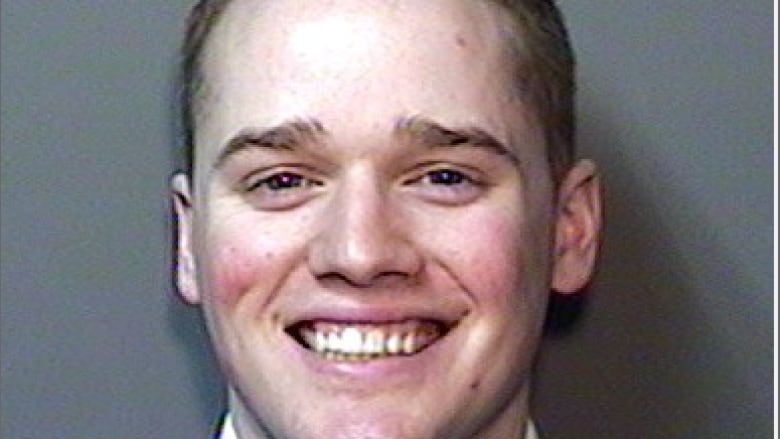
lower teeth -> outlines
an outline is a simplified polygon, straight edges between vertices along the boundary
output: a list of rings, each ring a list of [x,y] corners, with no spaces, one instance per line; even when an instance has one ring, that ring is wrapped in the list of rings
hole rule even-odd
[[[318,354],[328,360],[336,361],[349,362],[364,362],[385,357],[389,357],[390,355],[349,354],[331,352],[327,352]]]

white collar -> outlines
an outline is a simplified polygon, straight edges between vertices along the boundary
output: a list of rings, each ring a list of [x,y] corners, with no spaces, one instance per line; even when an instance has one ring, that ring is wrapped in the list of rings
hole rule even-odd
[[[215,438],[219,439],[238,439],[236,434],[234,425],[233,424],[232,417],[229,412],[225,416],[224,420],[222,425],[220,434]]]
[[[526,425],[525,439],[539,439],[539,437],[533,421],[529,419]]]
[[[224,420],[222,427],[221,432],[217,437],[220,439],[238,439],[233,423],[232,418],[229,413],[227,413]],[[527,424],[525,439],[538,439],[538,435],[534,423],[530,420]]]

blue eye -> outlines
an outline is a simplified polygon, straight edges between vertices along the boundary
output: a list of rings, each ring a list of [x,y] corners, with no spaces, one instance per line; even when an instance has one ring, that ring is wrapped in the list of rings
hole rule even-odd
[[[470,172],[459,170],[444,163],[434,167],[430,167],[405,183],[410,189],[422,199],[437,204],[454,206],[467,204],[475,200],[489,188],[478,175],[477,171]]]
[[[269,176],[259,180],[250,186],[249,190],[259,189],[259,188],[271,191],[281,191],[303,187],[316,185],[317,183],[305,178],[300,175],[289,172],[281,172]]]
[[[462,173],[454,170],[445,169],[428,172],[427,177],[429,183],[436,185],[452,186],[461,184],[470,181],[470,179]]]
[[[297,172],[277,170],[249,177],[242,188],[244,194],[253,206],[259,209],[271,211],[281,211],[291,209],[301,205],[311,199],[320,192],[315,187],[324,186],[323,181],[309,177],[307,172]]]

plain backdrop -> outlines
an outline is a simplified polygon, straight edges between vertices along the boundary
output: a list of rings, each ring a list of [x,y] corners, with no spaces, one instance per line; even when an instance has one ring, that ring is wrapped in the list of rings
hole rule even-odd
[[[773,2],[769,0],[628,1],[622,0],[562,0],[579,62],[580,154],[599,161],[606,189],[606,225],[601,267],[580,317],[567,333],[548,338],[540,363],[534,412],[545,438],[770,438],[772,433],[773,357]],[[171,285],[170,226],[167,181],[173,166],[174,129],[172,103],[176,53],[190,1],[4,0],[1,11],[2,161],[1,432],[2,438],[205,438],[219,415],[224,397],[197,311],[178,302]]]

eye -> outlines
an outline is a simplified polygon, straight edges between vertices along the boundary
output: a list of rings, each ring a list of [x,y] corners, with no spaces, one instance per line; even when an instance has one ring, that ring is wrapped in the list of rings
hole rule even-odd
[[[264,189],[270,191],[283,191],[303,187],[319,185],[319,183],[292,172],[281,172],[259,179],[248,187],[248,190]]]
[[[461,172],[449,169],[443,169],[441,170],[436,170],[428,172],[423,178],[427,183],[435,185],[452,186],[472,182],[471,179]]]
[[[406,185],[424,200],[443,205],[457,205],[466,204],[474,200],[484,192],[485,186],[473,173],[447,167],[443,168],[430,169],[412,179],[405,181]]]
[[[294,208],[311,199],[317,192],[311,189],[323,185],[322,181],[311,178],[295,172],[287,171],[283,171],[258,175],[255,179],[247,179],[247,183],[243,188],[249,201],[259,209],[268,210],[282,210]]]

